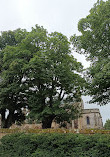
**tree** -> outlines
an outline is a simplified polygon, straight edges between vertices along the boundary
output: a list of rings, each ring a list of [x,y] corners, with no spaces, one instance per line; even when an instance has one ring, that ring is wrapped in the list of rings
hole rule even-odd
[[[110,119],[106,120],[104,127],[106,130],[110,130]]]
[[[101,0],[99,1],[98,1],[90,11],[90,13],[87,17],[80,20],[78,24],[78,29],[81,33],[80,37],[75,35],[71,37],[71,41],[75,50],[79,53],[86,55],[87,59],[91,61],[91,65],[90,68],[87,69],[86,74],[89,86],[88,94],[93,97],[92,98],[91,102],[93,103],[96,102],[101,105],[105,104],[109,102],[110,102],[110,11],[109,13],[110,7],[110,0],[109,0],[105,2]]]
[[[21,28],[18,29],[13,31],[9,30],[10,31],[5,31],[1,32],[0,41],[0,50],[4,49],[7,45],[10,46],[14,46],[19,44],[22,40],[23,39],[25,38],[28,32],[24,29],[19,29]]]
[[[14,31],[1,32],[0,41],[0,108],[1,120],[2,122],[1,127],[5,128],[9,127],[16,121],[22,122],[21,121],[25,118],[22,112],[21,108],[25,106],[25,97],[23,92],[24,90],[22,86],[22,82],[23,74],[21,68],[22,70],[23,65],[26,61],[26,59],[24,60],[25,57],[28,57],[28,51],[24,51],[17,47],[26,36],[27,35],[27,31],[26,30],[18,29]],[[7,110],[9,111],[8,115],[6,118],[6,114]]]
[[[30,117],[34,119],[39,120],[42,124],[43,128],[50,128],[53,119],[59,122],[67,120],[68,121],[78,115],[78,106],[72,104],[79,101],[80,101],[81,93],[83,90],[83,86],[85,82],[79,73],[81,72],[83,68],[81,64],[76,61],[71,54],[70,47],[67,37],[59,33],[55,32],[50,34],[42,27],[37,26],[29,32],[22,30],[15,31],[15,35],[16,43],[13,45],[9,45],[4,48],[0,50],[1,70],[0,68],[1,74],[0,74],[2,81],[0,85],[0,112],[2,116],[2,127],[8,127],[16,121],[20,121],[24,119],[24,115],[22,113],[22,108],[27,107],[30,111]],[[10,113],[6,119],[5,115],[7,108]]]
[[[35,52],[34,47],[35,49],[35,45],[32,45],[32,41],[29,40],[30,33],[28,36],[28,32],[25,30],[18,29],[14,31],[2,32],[0,43],[2,43],[2,45],[0,53],[0,76],[1,80],[0,85],[0,111],[2,124],[1,127],[6,128],[11,126],[16,121],[22,122],[21,121],[25,119],[23,112],[22,113],[22,108],[27,106],[26,90],[28,88],[25,84],[25,82],[23,85],[23,80],[25,77],[25,75],[22,69],[23,69],[24,65],[28,63],[30,59],[33,55]],[[6,118],[6,114],[7,110],[9,111],[8,115]],[[38,51],[38,46],[36,46],[36,51]],[[12,38],[10,34],[14,34]],[[37,34],[40,34],[40,29],[39,27],[39,33]],[[13,44],[13,40],[15,41]],[[38,36],[35,37],[38,38]],[[42,37],[43,39],[43,34]],[[7,40],[10,39],[9,41]],[[3,43],[4,40],[4,45]],[[29,44],[30,41],[30,46]]]
[[[27,76],[27,78],[30,83],[29,97],[29,101],[30,117],[33,117],[41,122],[43,128],[50,128],[53,120],[57,120],[55,121],[60,122],[68,121],[77,117],[78,115],[78,106],[75,106],[75,103],[80,101],[81,95],[82,89],[83,91],[84,80],[77,72],[81,72],[82,70],[82,65],[76,61],[71,54],[70,47],[68,40],[65,36],[60,33],[56,32],[52,33],[47,36],[47,40],[45,43],[45,47],[40,51],[36,53],[25,68],[25,72]]]
[[[24,55],[25,53],[27,58],[28,57],[28,53],[27,51],[19,51],[18,47],[8,46],[2,51],[1,50],[2,58],[1,56],[2,62],[1,67],[1,71],[0,78],[1,76],[0,89],[0,110],[2,123],[2,127],[10,127],[10,125],[16,121],[20,121],[24,120],[24,116],[21,109],[26,106],[26,99],[25,92],[25,88],[22,83],[23,75],[24,75],[22,69],[24,65],[25,64],[27,63]],[[6,119],[6,113],[7,109],[9,112],[9,113]],[[18,53],[20,52],[20,54]]]

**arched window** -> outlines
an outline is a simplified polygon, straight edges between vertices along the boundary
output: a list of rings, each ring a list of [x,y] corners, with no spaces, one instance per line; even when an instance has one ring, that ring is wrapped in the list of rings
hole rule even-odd
[[[87,115],[86,119],[87,121],[87,125],[90,125],[90,119]]]

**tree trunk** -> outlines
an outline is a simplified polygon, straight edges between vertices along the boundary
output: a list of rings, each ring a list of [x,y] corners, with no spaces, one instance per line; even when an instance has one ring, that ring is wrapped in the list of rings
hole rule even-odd
[[[6,120],[6,126],[4,127],[9,128],[14,122],[14,118],[13,120],[14,116],[14,111],[9,111],[9,114]]]
[[[53,116],[49,116],[49,117],[44,118],[44,120],[42,120],[42,127],[43,129],[50,128],[51,128],[51,125],[54,118]]]
[[[2,109],[1,114],[1,128],[8,128],[14,123],[13,114],[14,116],[14,111],[9,111],[9,114],[6,119],[6,110],[4,109]]]
[[[7,110],[3,109],[1,111],[1,128],[5,128],[6,124],[6,120],[5,115],[6,111]]]

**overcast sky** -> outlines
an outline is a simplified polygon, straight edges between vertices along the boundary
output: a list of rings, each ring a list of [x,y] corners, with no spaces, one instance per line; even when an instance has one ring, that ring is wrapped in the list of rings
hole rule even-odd
[[[44,27],[45,28],[50,32],[54,32],[55,31],[60,32],[67,36],[68,38],[72,35],[75,34],[79,34],[77,27],[78,21],[82,18],[86,17],[89,13],[89,11],[97,1],[98,0],[0,0],[0,31],[14,30],[18,28],[24,28],[28,30],[29,30],[37,24]],[[85,101],[88,101],[88,97],[84,97],[85,107],[86,108],[100,108],[101,114],[103,118],[103,122],[107,121],[105,120],[109,118],[110,118],[109,113],[110,109],[110,105],[107,105],[103,107],[101,107],[94,105],[90,105]],[[73,55],[79,60],[77,61],[81,61],[84,66],[84,67],[88,67],[89,63],[85,61],[85,57],[82,55],[76,54],[74,51]]]

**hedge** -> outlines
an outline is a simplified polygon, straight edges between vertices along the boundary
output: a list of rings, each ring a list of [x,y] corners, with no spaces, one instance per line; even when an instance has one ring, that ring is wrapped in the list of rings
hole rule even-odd
[[[0,157],[109,157],[110,155],[110,135],[97,134],[91,135],[77,134],[69,133],[63,134],[65,133],[49,133],[33,134],[17,133],[15,134],[10,134],[5,136],[1,139],[0,150]]]
[[[17,128],[11,129],[1,128],[0,131],[0,133],[10,133],[8,134],[12,133],[10,134],[15,133],[73,133],[88,134],[98,134],[96,133],[105,134],[110,134],[110,130],[98,129],[90,129],[76,130],[64,129],[60,128],[56,129],[35,129],[29,128],[23,129]]]

